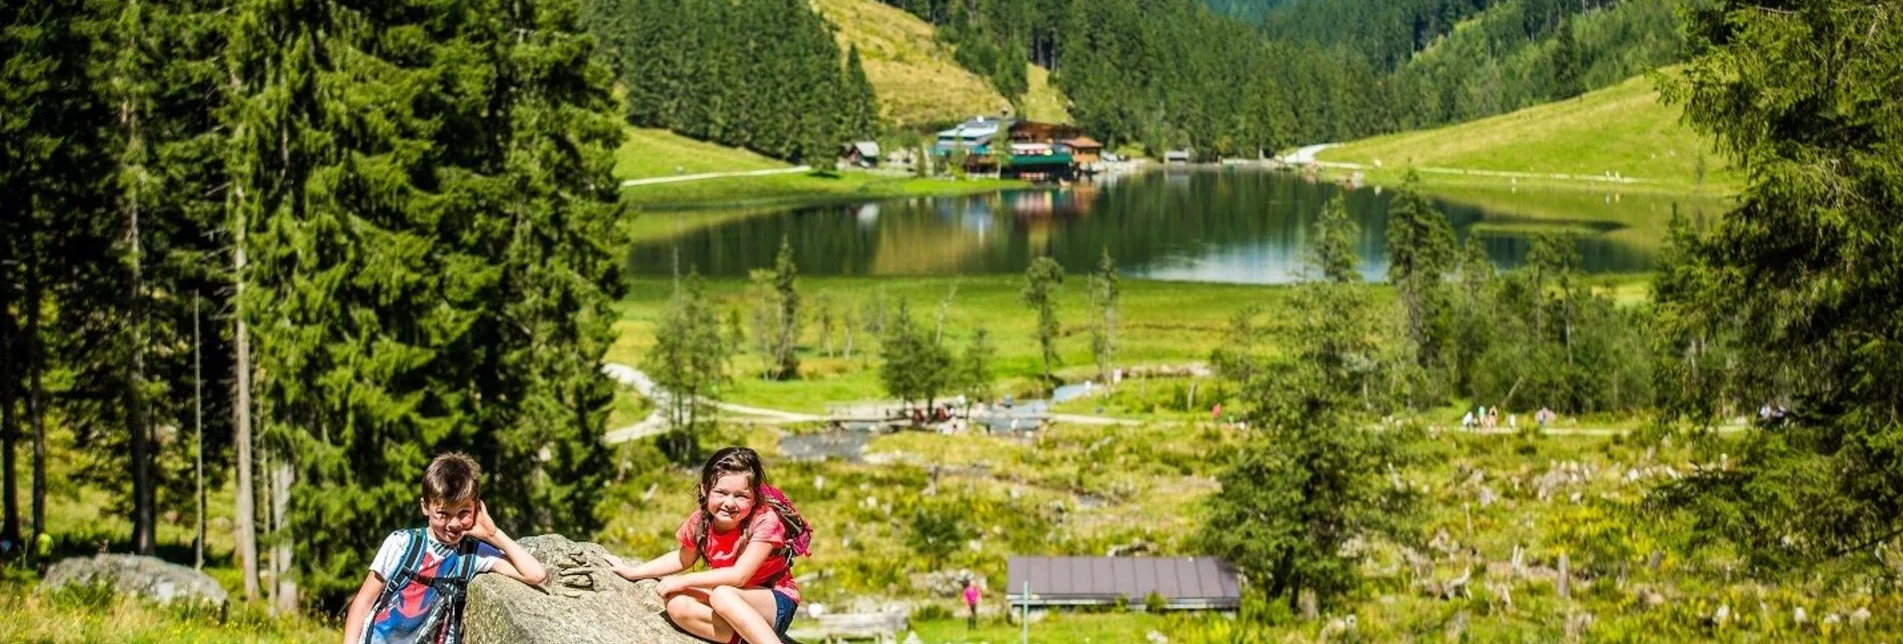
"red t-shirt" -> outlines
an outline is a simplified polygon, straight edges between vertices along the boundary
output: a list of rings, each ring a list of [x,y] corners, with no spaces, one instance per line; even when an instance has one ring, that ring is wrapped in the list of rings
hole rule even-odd
[[[777,512],[767,505],[762,505],[754,509],[747,529],[738,528],[724,533],[714,528],[708,531],[706,549],[702,553],[711,569],[732,567],[737,562],[745,544],[739,543],[743,533],[749,534],[750,542],[766,543],[777,550],[763,562],[748,581],[747,586],[762,586],[778,574],[780,578],[770,587],[796,602],[800,601],[800,592],[790,573],[788,559],[776,551],[786,544],[785,529]],[[677,540],[683,548],[695,548],[695,537],[702,514],[696,511],[686,519],[677,532]]]

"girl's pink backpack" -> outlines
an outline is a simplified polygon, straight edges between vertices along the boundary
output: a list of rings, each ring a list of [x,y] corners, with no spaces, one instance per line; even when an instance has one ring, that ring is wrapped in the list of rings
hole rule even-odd
[[[786,534],[789,564],[793,556],[810,556],[810,544],[812,540],[812,528],[781,490],[771,485],[761,485],[762,494],[767,503],[774,508],[781,518]]]

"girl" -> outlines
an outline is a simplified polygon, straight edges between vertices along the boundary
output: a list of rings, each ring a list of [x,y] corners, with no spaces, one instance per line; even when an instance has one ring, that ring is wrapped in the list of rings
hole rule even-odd
[[[808,554],[811,529],[778,489],[768,486],[758,454],[746,447],[728,447],[715,452],[702,468],[698,492],[699,506],[677,530],[679,549],[637,566],[616,565],[615,572],[630,581],[659,577],[657,592],[665,599],[667,616],[684,631],[712,642],[771,644],[781,642],[801,597],[791,575],[793,557]],[[703,558],[708,562],[708,570],[679,575]]]

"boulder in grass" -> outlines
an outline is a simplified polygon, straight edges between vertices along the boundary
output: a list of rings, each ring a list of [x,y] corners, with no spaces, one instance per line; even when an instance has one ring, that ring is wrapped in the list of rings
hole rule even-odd
[[[608,552],[598,544],[571,541],[559,535],[539,535],[519,540],[522,546],[546,568],[550,577],[543,587],[531,587],[496,574],[479,575],[470,585],[464,620],[464,635],[468,644],[525,644],[554,643],[597,644],[625,643],[701,644],[701,640],[678,631],[666,617],[663,602],[654,591],[655,581],[630,582],[613,573]]]
[[[215,580],[200,571],[153,557],[123,554],[101,554],[91,557],[78,557],[62,560],[52,565],[41,585],[42,593],[71,587],[108,586],[121,595],[132,596],[160,603],[193,602],[217,606],[226,605],[229,595]]]

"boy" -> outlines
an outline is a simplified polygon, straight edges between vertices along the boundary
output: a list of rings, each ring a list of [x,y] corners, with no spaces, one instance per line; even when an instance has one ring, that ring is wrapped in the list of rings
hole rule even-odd
[[[461,641],[466,587],[476,574],[494,572],[530,585],[539,585],[547,578],[543,566],[494,524],[480,497],[480,471],[475,462],[461,452],[437,456],[423,474],[420,506],[428,527],[396,531],[386,538],[348,612],[344,630],[344,644],[410,644],[415,643],[456,644]]]

